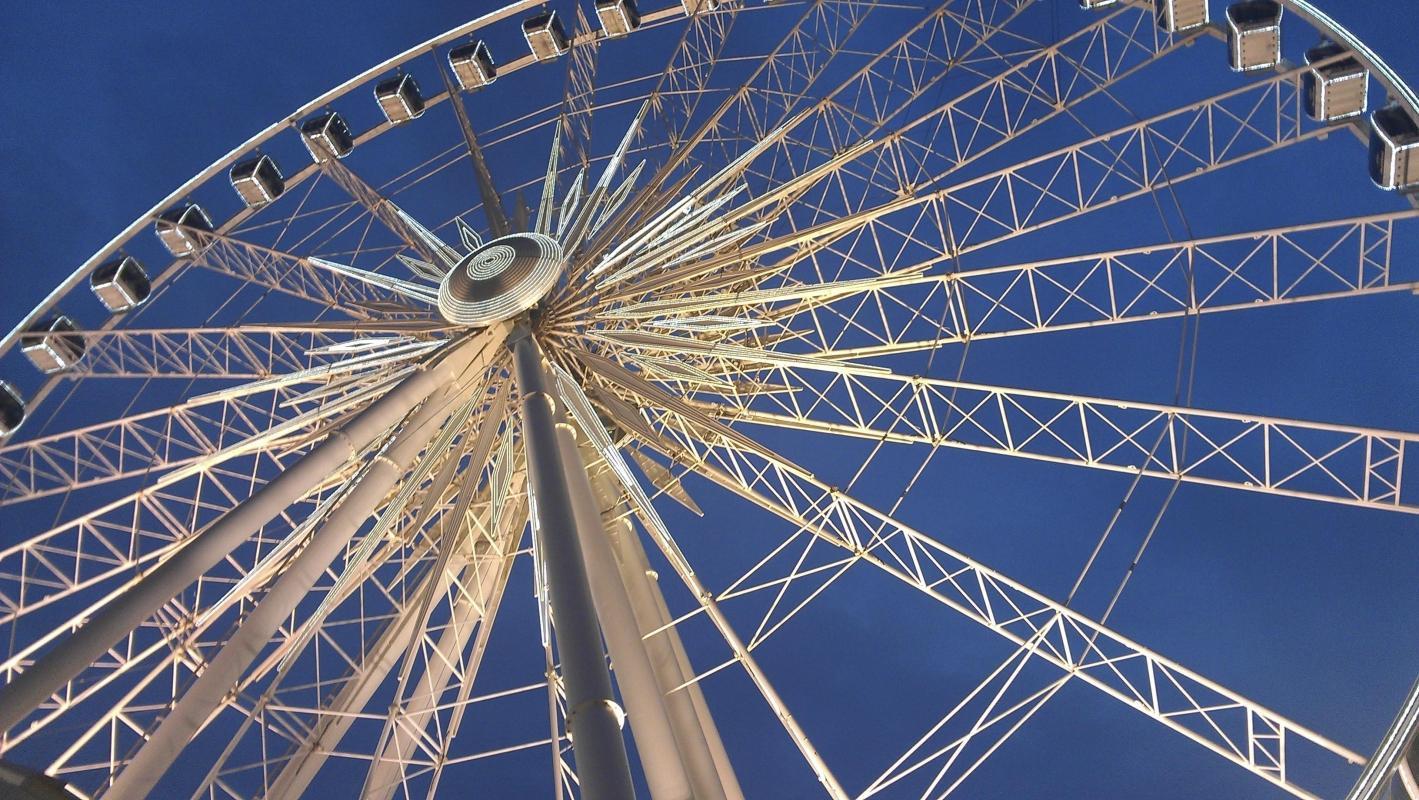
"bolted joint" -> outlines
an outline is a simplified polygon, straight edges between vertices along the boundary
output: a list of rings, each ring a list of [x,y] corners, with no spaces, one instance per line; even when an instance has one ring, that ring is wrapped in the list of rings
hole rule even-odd
[[[544,399],[547,404],[550,411],[555,414],[557,407],[556,399],[547,391],[537,390],[526,392],[525,396],[527,399],[540,398]]]
[[[383,452],[379,452],[373,456],[372,461],[383,465],[393,470],[397,473],[401,473],[403,469],[399,464],[390,458]]]
[[[357,453],[358,449],[355,444],[346,432],[342,429],[336,429],[329,434],[327,441],[340,441],[348,453],[348,458],[353,458]]]
[[[609,699],[603,698],[596,698],[587,700],[569,709],[566,717],[568,733],[568,739],[572,738],[572,732],[575,728],[575,718],[584,711],[597,710],[610,710],[617,723],[618,729],[624,729],[626,714],[619,704]]]
[[[504,342],[508,350],[515,352],[519,343],[526,339],[533,338],[533,333],[526,317],[523,317],[514,324],[511,331]]]

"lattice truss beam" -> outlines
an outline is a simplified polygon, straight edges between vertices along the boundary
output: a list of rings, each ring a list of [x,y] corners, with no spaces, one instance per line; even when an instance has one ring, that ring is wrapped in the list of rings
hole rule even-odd
[[[178,404],[0,446],[0,506],[127,478],[146,477],[166,480],[165,471],[177,467],[211,468],[230,458],[265,451],[288,452],[307,443],[319,431],[362,407],[375,391],[409,370],[413,359],[438,347],[440,342],[411,339],[398,332],[386,337],[377,329],[252,327],[204,330],[112,331],[89,335],[90,347],[100,353],[88,366],[91,375],[109,367],[120,369],[119,375],[257,379],[192,397]],[[269,368],[292,370],[271,376]]]
[[[1419,235],[1416,211],[1402,211],[1199,239],[937,275],[924,275],[910,268],[882,278],[785,284],[758,289],[644,302],[607,311],[608,318],[661,324],[677,315],[702,314],[725,305],[753,312],[787,330],[803,331],[801,349],[813,349],[837,359],[860,359],[928,349],[945,344],[1120,323],[1416,289],[1417,282],[1391,273],[1391,253]],[[811,320],[826,320],[830,333],[805,324]]]
[[[1363,757],[1129,639],[818,480],[809,471],[751,441],[739,431],[721,425],[700,410],[593,358],[587,363],[617,392],[627,394],[644,408],[653,430],[632,434],[677,464],[710,480],[843,552],[849,561],[801,573],[800,581],[822,582],[842,568],[856,563],[869,564],[1013,643],[1031,648],[1037,658],[1063,671],[1068,679],[1081,681],[1299,797],[1314,796],[1291,779],[1297,761],[1339,759],[1361,763]],[[954,745],[941,741],[935,758],[948,757]]]
[[[729,393],[721,403],[702,403],[702,407],[719,417],[803,431],[856,437],[874,441],[953,447],[1197,483],[1419,514],[1419,493],[1404,471],[1405,456],[1419,448],[1419,434],[1248,415],[876,372],[825,372],[787,366],[777,366],[744,376],[753,382],[794,387],[794,391],[762,394],[744,398]]]
[[[704,308],[705,301],[722,301],[727,315],[747,311],[772,298],[789,302],[767,314],[784,330],[830,354],[859,355],[936,345],[979,329],[983,336],[1126,319],[1205,308],[1220,309],[1267,303],[1381,291],[1395,285],[1388,276],[1389,241],[1399,214],[1256,232],[1271,245],[1246,248],[1242,236],[1200,240],[1167,247],[1179,260],[1156,259],[1159,250],[1108,253],[966,273],[954,278],[933,274],[959,254],[1154,191],[1161,181],[1178,182],[1324,133],[1323,129],[1306,130],[1299,120],[1297,73],[1286,73],[948,188],[884,203],[756,243],[739,255],[754,258],[788,252],[769,267],[744,270],[743,281],[724,292],[673,298],[675,279],[662,276],[606,297],[601,314],[627,324],[661,324]],[[984,187],[996,197],[978,208],[962,200]],[[1002,220],[988,212],[1002,197],[1013,210]],[[741,303],[736,295],[755,285],[780,289],[749,296]],[[1187,270],[1202,278],[1180,295]],[[646,288],[661,291],[654,300],[635,301]],[[933,297],[936,304],[934,330],[927,326]],[[1032,181],[1030,171],[1044,170],[1048,180]],[[727,337],[754,340],[758,334],[741,332]],[[1162,130],[1180,128],[1182,135],[1169,138]],[[1355,265],[1343,263],[1353,253]]]
[[[1391,253],[1419,235],[1415,211],[1403,211],[1309,224],[1261,229],[1243,233],[930,276],[910,275],[834,295],[826,292],[816,297],[795,296],[793,288],[782,289],[783,303],[767,313],[791,325],[820,305],[827,310],[813,315],[834,321],[834,335],[813,343],[839,358],[862,358],[923,350],[943,344],[1196,314],[1219,312],[1415,289],[1416,281],[1392,274]]]
[[[266,445],[250,445],[254,449],[290,448],[315,430],[313,426],[291,427],[282,435],[267,437],[267,432],[294,417],[296,409],[285,407],[297,395],[284,388],[249,396],[217,397],[205,402],[189,402],[173,408],[135,414],[118,420],[18,442],[0,449],[0,505],[8,505],[103,483],[162,472],[169,468],[187,465],[253,439],[268,439]]]
[[[85,334],[86,348],[83,359],[66,374],[76,377],[258,379],[286,373],[296,373],[326,364],[344,356],[341,351],[328,349],[350,343],[356,338],[379,332],[379,328],[313,324],[309,326],[251,325],[217,328],[119,329]]]
[[[376,316],[387,317],[390,311],[403,305],[394,293],[316,267],[305,257],[250,241],[233,234],[191,232],[204,242],[204,249],[190,258],[198,266],[239,280],[248,284],[280,292],[357,319],[366,319]],[[379,218],[388,225],[405,223],[398,216],[391,213]]]

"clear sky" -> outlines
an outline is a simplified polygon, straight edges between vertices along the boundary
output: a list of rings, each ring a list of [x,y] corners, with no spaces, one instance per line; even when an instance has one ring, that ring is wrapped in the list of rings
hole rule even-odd
[[[6,76],[6,112],[0,120],[0,330],[6,330],[89,255],[176,186],[261,129],[345,78],[486,10],[489,2],[319,2],[292,3],[13,3],[0,30],[0,74]],[[1419,666],[1419,597],[1412,574],[1419,559],[1419,517],[1197,486],[1182,487],[1111,624],[1127,635],[1363,753],[1370,753]],[[849,788],[860,787],[1009,651],[997,639],[901,588],[854,571],[783,632],[760,658]],[[1196,406],[1419,431],[1419,297],[1401,295],[1206,317],[1199,338]],[[954,451],[938,456],[901,513],[907,521],[1059,598],[1128,486],[1126,476]],[[963,787],[964,797],[1281,797],[1280,792],[1084,686],[1071,685]],[[1161,322],[979,345],[963,372],[971,380],[1158,402],[1171,401],[1178,326]],[[1350,146],[1252,167],[1179,194],[1185,216],[1201,236],[1400,207],[1392,198],[1369,197],[1357,210],[1348,191],[1331,194],[1309,174],[1338,170],[1330,154],[1347,152],[1361,182],[1362,149]],[[813,797],[811,776],[741,674],[729,670],[706,681],[707,693],[752,797]],[[668,508],[667,519],[685,530],[685,550],[716,576],[731,575],[738,545],[753,553],[756,527],[779,524],[702,483],[689,484],[710,514],[704,521]],[[1417,0],[1317,0],[1418,86]],[[866,454],[863,446],[772,433],[769,440],[829,476]],[[879,457],[861,489],[868,500],[889,506],[925,452],[904,447]],[[1146,483],[1105,563],[1111,589],[1167,488]],[[537,796],[548,780],[543,758],[535,772],[482,787],[473,797]],[[1144,231],[1134,245],[1160,240],[1153,207],[1136,203],[1112,224]],[[1042,255],[1088,251],[1087,232],[1038,237]],[[37,520],[0,508],[0,546],[22,539]],[[960,358],[955,349],[930,368],[937,377],[951,377]],[[1419,253],[1412,245],[1395,257],[1413,281]],[[1159,92],[1203,61],[1161,75]],[[1224,74],[1221,47],[1211,43],[1209,68]],[[541,159],[546,141],[527,142],[526,157]],[[490,685],[514,681],[490,665]],[[510,612],[507,624],[527,626],[529,614]],[[1352,772],[1319,777],[1330,788]],[[1072,0],[1045,0],[1077,15]],[[671,606],[690,608],[681,592]]]

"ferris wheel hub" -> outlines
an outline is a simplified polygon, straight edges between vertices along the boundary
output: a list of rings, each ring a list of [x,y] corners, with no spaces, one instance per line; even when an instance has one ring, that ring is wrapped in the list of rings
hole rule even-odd
[[[554,239],[538,233],[515,233],[491,241],[473,250],[446,273],[439,288],[438,307],[442,316],[452,324],[483,326],[510,319],[537,304],[556,282],[565,267],[561,247]]]

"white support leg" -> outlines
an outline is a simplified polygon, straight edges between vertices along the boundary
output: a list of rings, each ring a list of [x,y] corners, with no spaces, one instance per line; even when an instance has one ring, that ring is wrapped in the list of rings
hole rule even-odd
[[[692,800],[691,785],[681,758],[664,702],[663,692],[657,681],[603,525],[599,506],[588,477],[588,471],[571,425],[558,425],[558,436],[563,468],[571,495],[578,536],[596,610],[615,671],[616,683],[626,704],[629,722],[648,787],[654,800]]]
[[[635,796],[621,727],[622,713],[613,696],[596,615],[577,538],[571,500],[562,467],[556,432],[555,400],[549,387],[541,349],[529,331],[520,328],[513,336],[514,368],[521,397],[522,419],[529,474],[532,482],[543,557],[548,576],[550,600],[568,705],[568,730],[572,739],[583,796],[589,800],[624,800]]]
[[[288,616],[349,542],[439,430],[462,382],[451,380],[414,413],[386,451],[375,456],[363,478],[348,493],[289,566],[169,712],[114,781],[106,797],[117,800],[147,798],[191,739],[197,734]]]
[[[641,543],[628,518],[616,512],[620,510],[619,494],[603,485],[608,479],[603,472],[599,488],[604,508],[618,519],[606,529],[642,635],[658,631],[644,641],[671,720],[677,746],[683,758],[698,800],[745,800],[699,683],[684,686],[695,674],[676,629],[669,626],[671,617]]]
[[[492,354],[507,334],[504,328],[490,328],[481,338],[458,345],[450,354],[411,375],[243,502],[220,518],[98,613],[84,625],[0,689],[0,731],[14,727],[55,692],[79,675],[117,642],[298,499],[306,495],[460,371]]]

